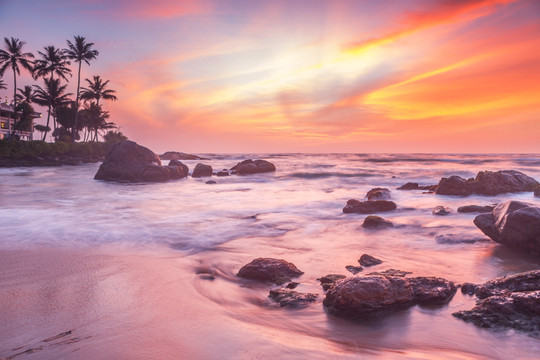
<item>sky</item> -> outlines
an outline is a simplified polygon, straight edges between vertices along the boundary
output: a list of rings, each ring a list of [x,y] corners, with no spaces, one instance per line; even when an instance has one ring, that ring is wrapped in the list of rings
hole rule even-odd
[[[288,0],[0,0],[0,37],[16,37],[26,42],[25,49],[34,53],[48,45],[66,48],[66,40],[82,34],[101,54],[89,66],[83,65],[82,79],[100,74],[117,93],[119,101],[102,103],[112,119],[129,138],[157,152],[172,150],[198,153],[330,152],[373,153],[417,152],[430,153],[478,153],[540,152],[540,0]],[[12,75],[7,73],[3,77],[9,89],[0,91],[2,99],[12,96]],[[17,87],[38,83],[23,71]],[[69,92],[76,93],[75,75],[70,81]]]

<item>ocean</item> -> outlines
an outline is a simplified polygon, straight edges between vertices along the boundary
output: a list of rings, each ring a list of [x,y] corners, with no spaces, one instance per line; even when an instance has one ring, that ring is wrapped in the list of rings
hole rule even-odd
[[[432,307],[415,306],[371,322],[354,322],[327,314],[321,304],[325,294],[316,279],[327,274],[351,275],[344,266],[355,265],[364,252],[384,261],[372,271],[395,269],[412,272],[413,276],[437,276],[459,283],[480,283],[496,277],[540,268],[540,257],[508,249],[492,241],[452,244],[436,242],[436,236],[451,234],[472,239],[487,240],[472,222],[476,214],[458,213],[456,208],[466,205],[488,205],[511,199],[523,201],[540,206],[540,199],[530,192],[489,196],[474,195],[466,197],[444,196],[419,190],[405,191],[395,189],[408,182],[431,185],[448,176],[474,177],[478,171],[513,169],[540,180],[540,154],[203,154],[211,160],[183,162],[192,170],[197,162],[209,164],[216,170],[227,169],[244,159],[265,159],[275,164],[277,172],[245,176],[211,177],[217,184],[207,184],[208,178],[188,178],[162,183],[121,184],[92,180],[100,164],[39,168],[0,168],[0,250],[95,251],[105,254],[136,254],[141,258],[174,260],[183,288],[192,295],[178,300],[184,308],[197,307],[199,313],[213,313],[211,318],[201,318],[199,327],[189,331],[208,342],[201,342],[206,358],[284,358],[339,359],[343,358],[478,359],[535,359],[540,351],[540,340],[512,330],[496,331],[478,328],[452,316],[452,312],[473,308],[475,299],[459,291],[448,305]],[[298,291],[319,293],[318,301],[302,309],[282,309],[267,298],[271,286],[241,283],[235,276],[241,266],[258,257],[275,257],[294,263],[304,274],[298,280]],[[62,321],[65,328],[77,328],[81,339],[76,346],[99,347],[98,358],[107,358],[107,350],[98,346],[112,340],[100,333],[124,316],[121,307],[112,311],[110,302],[99,298],[92,311],[99,313],[107,309],[108,316],[85,316],[65,315]],[[13,348],[38,339],[62,328],[55,325],[54,312],[40,315],[35,324],[22,323],[24,319],[1,312],[6,318],[0,320],[0,358],[9,356]],[[368,191],[376,187],[388,188],[398,210],[377,214],[394,223],[394,228],[376,231],[361,228],[365,215],[342,213],[348,199],[363,199]],[[128,313],[137,319],[137,326],[123,328],[126,333],[119,346],[127,348],[147,334],[141,329],[159,326],[151,315]],[[79,358],[68,343],[48,352],[45,358]],[[0,300],[13,296],[14,276],[0,278]],[[430,210],[439,205],[450,207],[453,211],[449,216],[434,216]],[[162,284],[149,301],[155,301],[177,283]],[[219,334],[220,324],[230,329],[241,328],[243,336]],[[181,343],[184,336],[172,331],[166,341]],[[166,353],[159,352],[147,354],[155,359]],[[258,348],[244,348],[250,339]],[[96,279],[94,292],[99,292],[100,281]],[[213,281],[201,275],[213,273]]]

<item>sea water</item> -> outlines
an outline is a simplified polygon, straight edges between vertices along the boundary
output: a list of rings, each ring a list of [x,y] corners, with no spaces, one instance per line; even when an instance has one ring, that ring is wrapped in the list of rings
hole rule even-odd
[[[0,168],[0,249],[45,247],[103,249],[110,252],[139,251],[149,255],[179,257],[193,265],[189,286],[208,301],[206,306],[221,308],[221,320],[249,324],[261,337],[265,334],[281,347],[283,358],[373,358],[536,358],[540,350],[540,340],[514,331],[494,331],[478,328],[453,317],[452,312],[474,307],[474,298],[458,293],[448,305],[436,307],[415,307],[369,323],[359,323],[333,317],[325,312],[321,302],[325,295],[316,279],[330,273],[348,275],[345,265],[358,265],[357,259],[365,252],[384,261],[372,271],[395,269],[413,272],[413,276],[439,276],[458,283],[467,282],[480,283],[496,277],[540,268],[540,258],[508,249],[490,241],[467,244],[440,244],[435,239],[438,235],[453,234],[473,238],[486,238],[472,223],[476,214],[457,213],[457,208],[466,205],[489,205],[508,200],[521,200],[540,207],[540,199],[530,192],[492,196],[441,196],[419,190],[401,191],[396,188],[408,182],[431,185],[448,176],[474,177],[478,171],[513,169],[540,180],[540,156],[536,154],[436,154],[205,154],[209,159],[200,162],[212,165],[215,170],[227,169],[246,158],[262,158],[276,164],[277,172],[245,176],[211,177],[217,184],[206,184],[207,178],[188,178],[162,183],[124,184],[92,180],[100,164],[39,168]],[[319,293],[319,301],[299,310],[280,309],[267,298],[269,287],[249,286],[236,281],[235,274],[241,266],[258,257],[276,257],[292,262],[304,272],[297,291]],[[397,207],[395,211],[378,214],[394,223],[394,228],[378,231],[362,229],[365,214],[343,214],[342,209],[348,199],[363,199],[368,191],[376,187],[388,188]],[[450,207],[454,212],[447,216],[433,216],[430,210],[439,205]],[[216,277],[213,282],[197,274],[202,268]],[[192,171],[198,161],[184,161]]]

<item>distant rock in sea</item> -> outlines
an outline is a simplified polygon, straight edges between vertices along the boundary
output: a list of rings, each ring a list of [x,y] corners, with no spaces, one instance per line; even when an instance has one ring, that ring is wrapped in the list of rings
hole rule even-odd
[[[276,168],[274,164],[265,160],[253,160],[249,159],[241,162],[236,165],[230,169],[232,171],[239,175],[246,175],[251,174],[271,172],[276,171]]]
[[[432,214],[438,216],[443,216],[450,215],[453,211],[449,207],[441,206],[436,206],[436,207],[432,209]]]
[[[384,200],[390,200],[391,198],[391,191],[386,188],[374,188],[369,191],[366,195],[367,201]]]
[[[365,218],[363,223],[362,226],[363,227],[367,229],[375,229],[379,230],[380,229],[391,228],[394,226],[392,222],[381,217],[374,215],[370,215]]]
[[[458,208],[457,211],[461,213],[485,213],[492,212],[496,205],[488,205],[484,206],[474,205],[467,205]]]
[[[409,182],[397,188],[397,190],[420,190],[435,191],[435,190],[437,187],[437,185],[428,185],[422,186],[417,183]]]
[[[304,273],[301,271],[293,264],[281,259],[267,258],[257,258],[248,264],[244,265],[238,272],[237,276],[242,278],[264,282],[269,282],[279,284],[291,281],[291,278],[300,276]]]
[[[194,155],[181,152],[173,151],[168,151],[163,154],[159,155],[160,160],[210,160],[207,158],[205,158]]]
[[[362,201],[364,202],[359,201],[355,199],[351,199],[347,201],[347,205],[343,209],[343,213],[356,213],[369,214],[381,212],[385,212],[394,210],[398,207],[394,202],[386,200]]]
[[[196,178],[201,177],[208,177],[213,175],[213,171],[212,166],[206,164],[200,163],[198,163],[195,167],[192,174],[192,177]]]

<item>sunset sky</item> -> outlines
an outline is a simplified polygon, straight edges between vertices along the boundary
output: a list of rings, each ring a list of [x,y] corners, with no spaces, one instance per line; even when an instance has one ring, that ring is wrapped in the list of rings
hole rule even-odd
[[[169,150],[196,152],[540,152],[540,0],[164,0],[0,0],[0,36],[18,38],[26,42],[26,49],[35,53],[47,45],[63,46],[76,35],[85,36],[100,52],[98,59],[83,68],[83,78],[101,74],[117,92],[120,101],[104,103],[104,107],[129,138],[158,152]],[[3,75],[9,89],[0,91],[2,99],[12,94],[12,73]],[[36,83],[25,72],[17,87]],[[75,93],[76,75],[71,80],[70,91]]]

